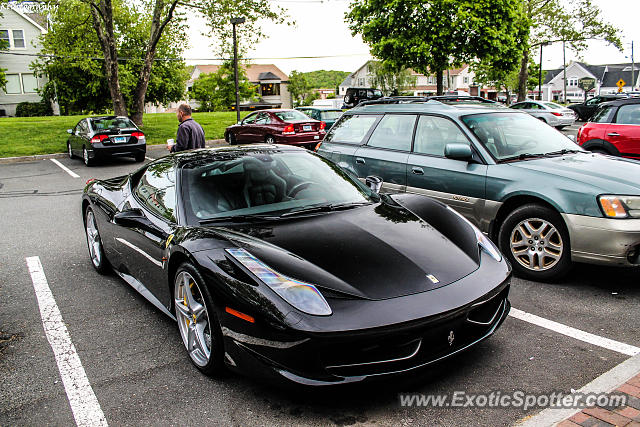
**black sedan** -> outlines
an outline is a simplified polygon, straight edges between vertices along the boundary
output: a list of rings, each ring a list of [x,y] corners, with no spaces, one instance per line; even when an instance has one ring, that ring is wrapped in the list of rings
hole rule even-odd
[[[91,166],[97,159],[113,156],[127,156],[132,157],[138,162],[144,161],[146,152],[146,140],[145,135],[128,117],[112,116],[84,118],[72,129],[68,129],[69,136],[67,142],[67,149],[69,157],[81,156],[86,166]]]
[[[111,269],[166,314],[175,319],[190,359],[203,373],[214,374],[226,368],[306,385],[326,385],[350,382],[417,369],[459,352],[494,334],[509,312],[508,294],[511,269],[494,245],[463,217],[441,203],[419,195],[379,195],[380,178],[368,177],[369,188],[333,163],[301,148],[275,145],[253,145],[193,151],[166,156],[129,175],[88,183],[83,195],[82,210],[91,262],[100,274]]]

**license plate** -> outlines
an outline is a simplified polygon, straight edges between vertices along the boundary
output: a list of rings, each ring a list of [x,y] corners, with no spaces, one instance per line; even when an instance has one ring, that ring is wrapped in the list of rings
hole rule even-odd
[[[314,139],[317,140],[319,139],[319,136],[315,135],[317,136],[314,136]]]
[[[303,125],[303,131],[310,131],[312,130],[312,126],[310,125]]]
[[[127,141],[126,137],[115,137],[114,140],[115,143],[125,143]]]

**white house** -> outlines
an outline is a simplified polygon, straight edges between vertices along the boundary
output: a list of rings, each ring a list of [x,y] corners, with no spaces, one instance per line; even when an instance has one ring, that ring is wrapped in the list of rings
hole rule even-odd
[[[30,68],[30,64],[34,61],[35,57],[31,55],[40,53],[41,46],[38,38],[46,32],[46,20],[42,15],[35,13],[28,13],[12,7],[1,9],[2,15],[0,19],[0,39],[8,43],[8,49],[0,52],[0,68],[6,69],[7,84],[5,90],[0,89],[0,116],[6,115],[11,116],[15,115],[16,107],[20,102],[41,102],[41,96],[37,93],[37,89],[42,88],[46,82],[46,78],[36,76]]]
[[[588,97],[594,96],[598,94],[618,93],[617,81],[623,80],[625,84],[623,91],[628,92],[638,87],[640,78],[640,66],[635,65],[634,70],[634,77],[635,81],[632,85],[632,63],[620,64],[590,65],[580,62],[572,62],[566,67],[567,90],[567,101],[578,102],[584,100],[585,95],[583,90],[578,87],[578,81],[585,77],[596,79],[596,87],[589,92]],[[542,88],[542,96],[543,100],[562,100],[564,88],[564,71],[561,67],[560,69],[548,70]],[[529,93],[533,96],[538,96],[537,89]]]

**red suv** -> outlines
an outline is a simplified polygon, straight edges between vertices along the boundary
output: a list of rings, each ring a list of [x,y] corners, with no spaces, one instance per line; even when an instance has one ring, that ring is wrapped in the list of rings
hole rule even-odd
[[[636,159],[640,159],[640,98],[630,98],[604,103],[600,106],[590,121],[580,128],[577,135],[577,142],[584,148],[594,152]]]
[[[311,118],[299,111],[288,109],[273,109],[254,112],[246,117],[240,122],[226,128],[225,139],[230,145],[250,143],[286,144],[303,146],[309,148],[315,145],[324,138],[326,123]]]

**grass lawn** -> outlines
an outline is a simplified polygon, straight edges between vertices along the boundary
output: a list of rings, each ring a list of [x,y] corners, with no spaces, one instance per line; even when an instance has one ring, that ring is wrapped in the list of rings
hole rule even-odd
[[[58,153],[66,151],[66,143],[68,135],[66,130],[75,126],[79,120],[87,116],[58,116],[54,117],[22,117],[0,118],[0,157],[24,156],[28,155]],[[143,119],[144,125],[143,129],[147,139],[147,144],[164,144],[168,138],[175,138],[178,124],[175,113],[161,113],[157,114],[145,114]],[[205,112],[203,113],[194,113],[192,117],[204,127],[206,140],[223,138],[225,128],[236,122],[236,112]],[[242,112],[242,117],[249,113]]]

